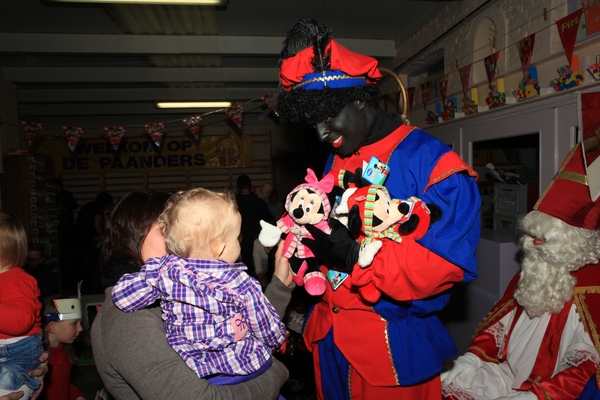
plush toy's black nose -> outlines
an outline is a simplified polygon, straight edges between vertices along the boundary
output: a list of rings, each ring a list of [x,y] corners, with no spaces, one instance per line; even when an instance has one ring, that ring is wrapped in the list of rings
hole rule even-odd
[[[404,202],[401,202],[398,206],[399,211],[403,214],[407,214],[410,210],[410,208],[408,204]]]
[[[297,219],[301,219],[303,217],[304,213],[303,209],[301,207],[297,207],[299,208],[294,209],[292,213],[295,218]]]

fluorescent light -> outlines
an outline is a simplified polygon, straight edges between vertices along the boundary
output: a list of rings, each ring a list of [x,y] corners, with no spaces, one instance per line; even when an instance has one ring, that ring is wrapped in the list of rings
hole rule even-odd
[[[49,1],[60,2],[83,3],[111,3],[134,4],[163,4],[186,5],[206,5],[223,6],[228,4],[228,0],[46,0]]]
[[[157,108],[228,108],[232,106],[231,102],[159,102],[155,104]]]

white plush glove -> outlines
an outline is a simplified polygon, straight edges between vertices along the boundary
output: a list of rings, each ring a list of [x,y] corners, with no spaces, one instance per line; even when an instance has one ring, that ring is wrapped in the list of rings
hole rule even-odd
[[[443,384],[448,385],[453,382],[456,377],[462,374],[466,375],[462,386],[466,389],[470,388],[476,376],[477,371],[482,365],[481,360],[472,353],[467,352],[455,360],[452,368],[448,371],[442,373],[440,377]]]
[[[522,392],[515,396],[512,396],[499,398],[496,400],[536,400],[538,399],[536,395],[534,393],[530,392]]]
[[[260,224],[262,228],[259,234],[258,238],[261,244],[266,247],[274,247],[278,242],[280,238],[282,233],[278,227],[268,223],[261,219]]]
[[[377,240],[360,247],[358,259],[358,263],[360,267],[365,268],[371,264],[375,256],[382,246],[382,241]]]

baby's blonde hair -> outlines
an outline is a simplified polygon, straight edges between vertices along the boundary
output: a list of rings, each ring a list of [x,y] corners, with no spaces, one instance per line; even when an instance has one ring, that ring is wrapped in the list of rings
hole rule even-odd
[[[159,220],[164,223],[164,233],[167,247],[169,252],[183,258],[188,258],[193,252],[203,258],[213,258],[210,247],[215,240],[224,238],[229,231],[236,228],[233,224],[235,215],[239,215],[234,194],[230,192],[216,192],[202,188],[196,188],[191,190],[181,191],[172,196]]]
[[[19,219],[14,215],[8,212],[0,210],[0,269],[10,269],[19,266],[23,267],[27,259],[27,235],[23,225]]]

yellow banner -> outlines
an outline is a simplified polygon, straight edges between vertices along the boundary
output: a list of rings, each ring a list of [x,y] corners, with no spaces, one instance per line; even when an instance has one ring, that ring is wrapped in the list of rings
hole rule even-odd
[[[252,162],[252,144],[250,135],[231,135],[227,136],[201,136],[198,141],[185,136],[177,137],[163,137],[159,147],[150,138],[142,137],[124,138],[116,150],[107,139],[81,139],[72,153],[64,139],[48,139],[35,143],[29,148],[27,141],[22,141],[21,149],[47,155],[53,158],[55,173],[81,173],[130,172],[196,169],[250,167]]]

